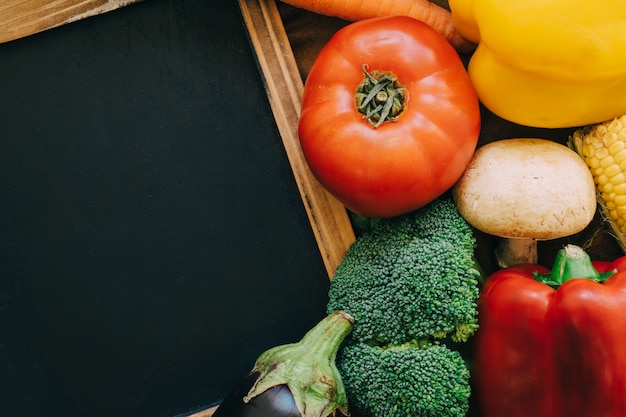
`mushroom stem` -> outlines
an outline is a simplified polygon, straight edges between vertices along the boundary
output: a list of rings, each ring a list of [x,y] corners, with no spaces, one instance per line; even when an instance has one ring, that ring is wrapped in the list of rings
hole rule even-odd
[[[527,263],[536,264],[538,260],[537,240],[528,238],[501,238],[495,251],[496,259],[500,268],[506,268],[515,265]]]

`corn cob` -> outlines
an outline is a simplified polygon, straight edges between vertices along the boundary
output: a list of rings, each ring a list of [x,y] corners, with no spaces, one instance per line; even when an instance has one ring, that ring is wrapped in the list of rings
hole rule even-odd
[[[568,145],[581,156],[589,168],[596,184],[598,202],[604,216],[609,223],[617,241],[622,250],[626,253],[626,114],[613,120],[580,129],[574,132],[569,141]]]

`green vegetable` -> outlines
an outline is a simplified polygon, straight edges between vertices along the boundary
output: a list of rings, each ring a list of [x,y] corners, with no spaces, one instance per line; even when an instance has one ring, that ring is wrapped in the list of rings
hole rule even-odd
[[[450,334],[454,341],[465,341],[477,328],[476,302],[478,295],[477,281],[480,274],[474,266],[474,252],[475,240],[472,229],[460,215],[451,199],[439,199],[421,209],[406,215],[380,220],[352,244],[335,273],[330,286],[327,311],[343,310],[356,319],[351,338],[367,342],[400,344],[414,339],[443,338]]]
[[[336,354],[345,337],[352,330],[353,318],[343,311],[335,311],[323,319],[305,334],[299,342],[275,346],[265,351],[258,357],[252,370],[234,386],[215,411],[213,417],[320,417],[348,415],[348,402],[341,376],[336,365]]]
[[[336,365],[336,353],[341,343],[352,328],[353,318],[343,311],[334,311],[305,334],[299,342],[276,346],[264,352],[258,357],[252,371],[261,373],[243,400],[244,403],[276,386],[286,385],[292,393],[297,409],[302,417],[323,417],[335,414],[337,410],[344,415],[348,415],[346,395],[341,376]]]
[[[364,343],[347,344],[341,351],[339,359],[339,370],[347,390],[350,407],[359,410],[366,415],[376,417],[465,416],[469,408],[470,387],[468,382],[470,374],[463,358],[459,353],[438,343],[426,343],[409,342],[402,345],[377,346]]]
[[[372,417],[464,416],[469,408],[469,371],[459,350],[478,327],[477,316],[478,281],[481,276],[474,259],[475,240],[472,229],[460,215],[451,199],[441,198],[420,209],[406,215],[380,220],[354,242],[338,267],[330,285],[328,311],[343,310],[356,319],[352,332],[339,352],[337,363],[344,382],[351,407]]]

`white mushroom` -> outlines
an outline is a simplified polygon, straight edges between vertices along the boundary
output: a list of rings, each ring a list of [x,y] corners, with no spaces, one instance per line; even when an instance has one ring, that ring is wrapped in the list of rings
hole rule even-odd
[[[453,197],[461,214],[470,225],[485,233],[501,237],[495,254],[500,268],[517,264],[537,262],[537,241],[561,238],[580,232],[588,226],[596,212],[596,191],[594,181],[588,167],[576,153],[566,146],[549,140],[533,138],[517,138],[500,140],[486,144],[476,151],[466,170],[453,189]]]

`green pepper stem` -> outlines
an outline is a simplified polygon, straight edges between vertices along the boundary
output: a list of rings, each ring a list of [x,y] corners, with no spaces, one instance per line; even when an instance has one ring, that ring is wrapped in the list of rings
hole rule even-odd
[[[551,286],[557,288],[569,280],[575,278],[582,278],[592,280],[598,282],[602,282],[617,271],[613,270],[605,273],[599,273],[594,266],[589,256],[581,247],[569,244],[557,252],[554,264],[549,274],[540,274],[536,272],[534,275],[536,280],[543,283]]]
[[[345,389],[335,362],[336,355],[341,344],[352,328],[354,320],[350,315],[342,311],[336,311],[325,318],[305,334],[299,342],[273,347],[263,353],[258,357],[252,372],[260,372],[259,376],[243,401],[247,402],[274,386],[287,385],[291,392],[302,417],[315,417],[333,415],[337,409],[344,415],[348,415],[348,405]]]

